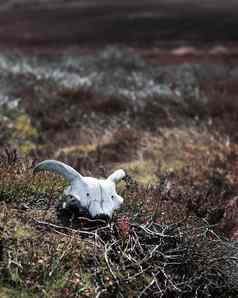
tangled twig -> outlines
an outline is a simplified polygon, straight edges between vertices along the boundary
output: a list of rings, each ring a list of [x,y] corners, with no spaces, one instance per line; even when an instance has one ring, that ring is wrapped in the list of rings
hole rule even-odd
[[[34,223],[38,225],[67,233],[76,233],[85,238],[89,238],[99,244],[101,253],[97,254],[95,251],[96,264],[102,265],[102,258],[104,259],[105,269],[111,277],[113,282],[110,286],[110,291],[114,294],[123,295],[125,287],[135,283],[140,297],[221,297],[227,290],[232,292],[232,276],[236,274],[238,267],[238,258],[236,246],[222,239],[214,232],[213,227],[203,221],[195,228],[185,224],[161,225],[157,223],[151,222],[141,225],[134,223],[130,224],[129,231],[127,238],[120,236],[117,225],[112,222],[102,227],[95,226],[94,230],[89,231],[73,229],[42,221],[34,220]],[[108,290],[105,285],[98,285],[98,297],[105,294]]]

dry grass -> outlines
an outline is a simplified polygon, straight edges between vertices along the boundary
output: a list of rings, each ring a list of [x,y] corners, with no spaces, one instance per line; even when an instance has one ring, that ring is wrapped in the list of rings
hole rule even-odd
[[[8,149],[0,154],[0,297],[7,297],[200,297],[238,297],[237,254],[237,243],[227,239],[230,233],[224,224],[224,209],[226,204],[238,194],[238,170],[237,123],[236,102],[224,92],[210,93],[207,105],[203,99],[152,96],[132,101],[118,95],[104,96],[87,88],[72,86],[63,87],[55,80],[29,75],[18,74],[16,95],[22,98],[20,111],[2,114],[6,116],[1,124],[0,140]],[[67,183],[54,174],[32,175],[32,169],[36,162],[47,158],[56,158],[69,164],[85,175],[105,177],[117,168],[124,168],[134,179],[127,184],[121,183],[118,187],[119,193],[126,199],[122,207],[109,222],[90,220],[86,218],[76,218],[74,213],[63,214],[59,212],[62,203],[61,194]],[[183,82],[185,87],[190,86],[190,82]]]
[[[125,199],[125,204],[109,223],[103,223],[79,219],[67,226],[62,224],[62,219],[57,216],[55,207],[65,182],[55,176],[43,174],[36,177],[32,176],[32,161],[19,159],[15,152],[7,152],[2,158],[0,176],[0,196],[1,200],[0,223],[1,232],[0,249],[1,295],[8,297],[16,296],[29,297],[37,295],[48,297],[57,297],[61,296],[72,297],[78,296],[87,297],[107,297],[111,296],[122,297],[128,296],[133,297],[205,297],[236,297],[238,293],[237,280],[238,259],[236,245],[223,237],[216,222],[209,222],[211,206],[220,194],[221,202],[232,190],[232,184],[221,176],[216,181],[211,179],[207,186],[200,184],[192,191],[185,178],[174,173],[160,173],[158,185],[144,186],[135,182],[131,182],[125,186],[121,185],[119,190]],[[206,208],[204,215],[198,212],[201,207]],[[205,205],[206,199],[209,204]]]

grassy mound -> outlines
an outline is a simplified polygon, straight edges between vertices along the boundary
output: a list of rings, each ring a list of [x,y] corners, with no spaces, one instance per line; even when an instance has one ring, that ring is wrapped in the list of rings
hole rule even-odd
[[[160,176],[160,185],[148,187],[134,183],[119,186],[120,190],[125,199],[125,204],[109,223],[78,218],[77,225],[73,222],[65,226],[57,216],[55,208],[65,184],[58,176],[49,175],[32,176],[32,162],[19,159],[11,152],[1,160],[0,184],[0,227],[1,231],[0,246],[0,293],[2,297],[30,297],[34,296],[57,297],[64,295],[68,297],[172,297],[237,297],[238,293],[238,260],[236,243],[225,239],[216,224],[209,223],[209,218],[201,217],[191,210],[191,205],[194,200],[194,195],[178,188],[181,183],[173,182],[173,187],[168,192],[168,183],[180,178],[165,174]],[[200,197],[208,194],[197,187]]]

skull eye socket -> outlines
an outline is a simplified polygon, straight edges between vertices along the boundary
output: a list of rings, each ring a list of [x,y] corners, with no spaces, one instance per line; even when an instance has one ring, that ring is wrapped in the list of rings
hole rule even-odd
[[[88,193],[86,193],[86,196],[89,197],[91,195]]]

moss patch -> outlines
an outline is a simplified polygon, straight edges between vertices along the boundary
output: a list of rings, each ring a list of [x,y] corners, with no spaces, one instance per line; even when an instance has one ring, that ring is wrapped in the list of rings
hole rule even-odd
[[[25,291],[22,289],[15,289],[11,288],[3,287],[0,286],[0,297],[3,298],[29,298],[34,296],[29,293],[30,292]]]
[[[15,232],[14,237],[19,240],[27,239],[29,238],[33,238],[34,236],[34,234],[32,228],[28,226],[24,225],[20,225],[18,224],[15,228]]]
[[[17,135],[18,135],[26,139],[30,139],[35,138],[38,136],[38,132],[37,129],[32,126],[30,118],[25,114],[21,114],[23,115],[18,116],[15,122],[15,128]]]
[[[158,181],[158,176],[157,178],[155,174],[156,168],[156,164],[151,161],[152,160],[144,161],[140,161],[136,160],[131,162],[117,164],[117,168],[119,167],[124,169],[139,183],[145,185],[154,183]]]

